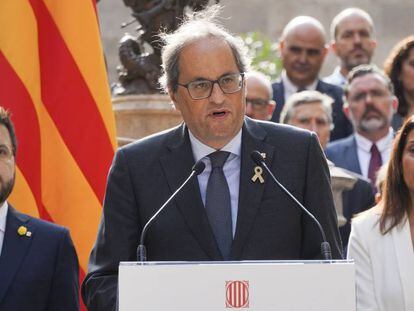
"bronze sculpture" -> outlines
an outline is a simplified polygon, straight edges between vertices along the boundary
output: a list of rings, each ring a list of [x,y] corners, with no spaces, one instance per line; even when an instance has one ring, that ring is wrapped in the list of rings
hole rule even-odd
[[[146,94],[159,93],[158,78],[161,73],[161,46],[157,36],[161,30],[169,32],[177,29],[179,22],[183,19],[185,10],[188,8],[194,11],[199,11],[205,8],[208,4],[210,0],[123,0],[124,4],[132,9],[134,20],[130,22],[123,24],[124,27],[134,22],[138,22],[137,36],[133,36],[129,34],[125,34],[120,41],[119,56],[122,65],[117,68],[119,76],[119,83],[113,87],[113,95]],[[214,0],[217,4],[219,0]]]

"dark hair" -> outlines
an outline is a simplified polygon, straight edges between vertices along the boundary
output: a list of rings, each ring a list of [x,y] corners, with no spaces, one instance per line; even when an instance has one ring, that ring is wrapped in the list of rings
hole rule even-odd
[[[399,77],[402,69],[402,64],[408,57],[410,52],[414,47],[414,36],[410,36],[405,38],[396,44],[387,58],[384,63],[384,70],[394,85],[395,89],[395,94],[399,101],[398,112],[401,116],[406,117],[408,112],[408,105],[406,100],[404,96],[404,91],[403,84]]]
[[[0,124],[5,126],[9,133],[12,145],[12,152],[14,156],[16,156],[17,148],[17,141],[14,126],[11,120],[9,111],[8,111],[4,108],[0,106]]]
[[[414,115],[413,117],[408,118],[396,136],[394,142],[388,166],[386,178],[383,187],[383,198],[380,204],[382,205],[382,213],[380,219],[380,230],[382,234],[386,234],[405,219],[405,215],[409,213],[412,202],[409,190],[404,180],[404,174],[402,164],[402,160],[404,149],[406,145],[408,135],[414,128]]]
[[[394,93],[394,89],[393,84],[387,75],[375,65],[369,64],[365,65],[365,64],[353,68],[349,73],[347,77],[347,80],[344,87],[344,96],[348,96],[349,91],[349,87],[353,80],[359,77],[366,76],[364,75],[370,74],[374,74],[378,75],[383,78],[388,88],[392,94]]]

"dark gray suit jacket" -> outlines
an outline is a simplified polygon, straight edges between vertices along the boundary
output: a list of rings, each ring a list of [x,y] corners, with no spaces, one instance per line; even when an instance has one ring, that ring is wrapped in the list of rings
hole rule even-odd
[[[254,149],[266,153],[266,162],[284,185],[318,218],[325,230],[335,258],[341,258],[341,246],[330,186],[330,177],[326,162],[316,136],[310,132],[268,122],[256,122],[246,117],[242,132],[242,140],[239,203],[236,230],[229,260],[320,259],[321,236],[315,224],[264,174],[265,184],[251,182],[255,165],[249,156]],[[109,174],[102,218],[97,240],[90,258],[89,272],[83,284],[82,295],[89,310],[114,310],[116,302],[118,265],[120,261],[135,261],[137,248],[142,227],[172,193],[188,176],[194,163],[187,127],[183,125],[120,148],[117,152]],[[149,229],[146,241],[148,261],[216,261],[222,259],[207,218],[200,194],[198,182],[196,177],[162,213]]]
[[[0,260],[0,310],[5,311],[50,311],[54,310],[71,311],[79,311],[79,279],[78,262],[75,250],[68,231],[63,227],[22,214],[9,205],[6,223],[6,228]],[[20,226],[25,226],[32,236],[20,236],[17,231]]]
[[[333,98],[334,102],[332,108],[332,116],[333,120],[334,128],[331,132],[331,141],[343,138],[353,133],[353,129],[351,124],[345,115],[343,111],[343,92],[342,88],[336,86],[322,81],[323,80],[318,80],[316,90]],[[276,102],[276,106],[272,116],[272,121],[278,123],[280,118],[280,114],[283,108],[285,102],[284,93],[284,88],[283,83],[280,79],[278,82],[272,84],[273,92],[273,98]]]

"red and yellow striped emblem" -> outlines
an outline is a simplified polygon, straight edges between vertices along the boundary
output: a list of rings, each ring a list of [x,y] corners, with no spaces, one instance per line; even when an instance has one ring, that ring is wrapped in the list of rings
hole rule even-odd
[[[82,279],[87,268],[88,257],[96,236],[107,174],[116,146],[115,126],[98,27],[95,2],[90,0],[0,0],[0,105],[11,111],[18,141],[16,184],[9,201],[21,211],[62,225],[70,229],[80,262]]]
[[[249,308],[249,281],[226,281],[226,308],[233,308],[237,309],[242,308]]]

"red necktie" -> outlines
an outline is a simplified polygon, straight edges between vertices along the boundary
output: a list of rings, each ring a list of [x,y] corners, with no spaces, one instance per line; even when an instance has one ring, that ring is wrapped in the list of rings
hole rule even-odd
[[[377,190],[375,186],[376,176],[377,173],[382,164],[381,154],[380,153],[376,145],[377,144],[373,144],[370,151],[371,153],[371,158],[369,163],[368,174],[368,178],[370,179],[372,188],[375,194]]]

